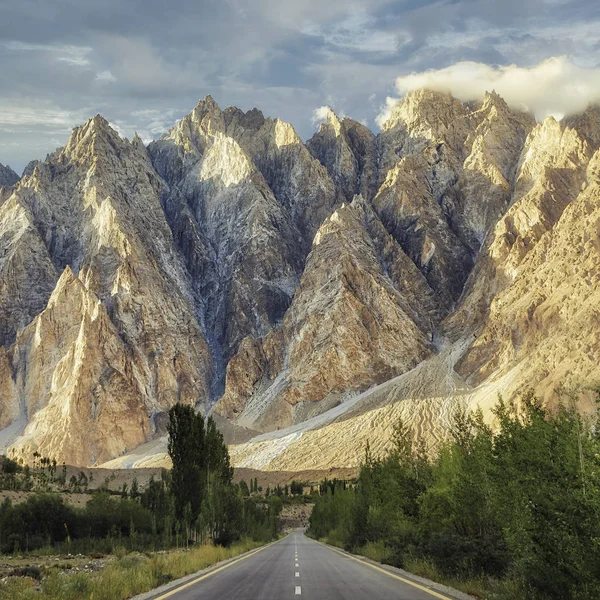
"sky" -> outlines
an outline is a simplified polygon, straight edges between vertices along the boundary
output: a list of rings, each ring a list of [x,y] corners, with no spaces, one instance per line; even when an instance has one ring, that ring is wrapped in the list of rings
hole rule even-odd
[[[323,105],[360,121],[376,131],[395,101],[409,90],[423,86],[449,90],[462,99],[477,99],[487,89],[495,89],[514,106],[529,109],[540,119],[549,114],[558,116],[580,110],[590,101],[600,100],[600,2],[591,0],[209,0],[0,0],[0,164],[10,164],[19,174],[29,160],[45,158],[46,154],[65,144],[73,128],[99,112],[124,136],[131,137],[136,130],[145,141],[159,137],[209,93],[224,108],[233,104],[245,110],[258,106],[266,115],[290,121],[304,140],[310,137],[317,128]]]

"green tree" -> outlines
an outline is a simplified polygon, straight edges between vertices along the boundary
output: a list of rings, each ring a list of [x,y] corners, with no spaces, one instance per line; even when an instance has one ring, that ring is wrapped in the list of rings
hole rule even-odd
[[[132,500],[136,500],[138,499],[140,495],[138,482],[137,477],[134,476],[129,494],[129,496]],[[124,488],[123,489],[125,497],[126,495],[126,484],[124,484]]]
[[[239,485],[240,491],[243,497],[249,497],[250,495],[250,491],[247,484],[244,480],[240,480]]]
[[[168,439],[168,452],[172,461],[171,480],[171,486],[174,498],[176,517],[178,521],[183,520],[186,503],[190,504],[193,520],[197,518],[202,504],[206,482],[205,477],[205,442],[204,421],[202,416],[196,413],[192,407],[176,404],[169,410]]]

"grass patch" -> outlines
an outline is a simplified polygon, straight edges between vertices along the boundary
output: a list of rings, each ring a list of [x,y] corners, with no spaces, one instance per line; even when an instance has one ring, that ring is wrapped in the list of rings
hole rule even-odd
[[[40,592],[35,590],[36,580],[29,578],[10,577],[6,583],[0,583],[0,597],[7,600],[125,600],[137,594],[148,591],[170,581],[206,568],[218,562],[237,556],[263,544],[246,539],[227,548],[208,545],[192,549],[160,554],[128,554],[112,562],[101,571],[91,574],[84,573],[68,576],[53,568],[44,580]]]
[[[478,599],[513,600],[527,600],[527,596],[519,595],[519,587],[512,582],[499,582],[494,580],[479,578],[462,579],[444,576],[435,566],[432,561],[410,557],[406,557],[403,567],[408,572],[431,580],[471,595]],[[389,548],[381,541],[376,542],[369,542],[360,548],[352,548],[350,552],[360,555],[377,562],[394,566],[394,561]],[[345,549],[344,545],[338,538],[323,537],[321,541],[330,545]]]
[[[405,560],[404,567],[406,571],[456,589],[481,599],[489,598],[489,589],[487,583],[484,579],[478,578],[461,579],[454,577],[448,577],[439,572],[433,562],[426,559],[420,559],[408,557]]]
[[[383,541],[379,541],[377,542],[370,542],[358,549],[357,553],[376,562],[385,563],[389,563],[390,559],[389,550],[385,545]]]

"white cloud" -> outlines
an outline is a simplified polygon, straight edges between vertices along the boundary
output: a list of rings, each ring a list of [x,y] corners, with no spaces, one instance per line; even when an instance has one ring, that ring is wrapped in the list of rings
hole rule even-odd
[[[502,66],[493,66],[476,62],[460,62],[445,68],[427,71],[397,78],[395,83],[396,89],[401,96],[412,90],[420,88],[449,91],[457,98],[463,101],[481,99],[486,91],[495,90],[511,107],[531,111],[539,119],[552,115],[558,118],[584,110],[589,103],[600,100],[600,67],[583,67],[576,65],[569,57],[561,56],[547,59],[532,67],[520,67],[516,65]],[[397,99],[388,98],[377,119],[380,126],[388,116]]]
[[[39,52],[52,56],[55,60],[78,66],[88,66],[90,62],[87,56],[92,52],[92,48],[86,46],[64,45],[31,44],[13,40],[0,43],[6,48],[12,51],[19,52]]]
[[[118,133],[119,136],[124,139],[126,137],[126,133],[124,127],[120,124],[115,122],[109,121],[109,126]]]
[[[97,73],[96,77],[96,81],[103,83],[112,83],[116,82],[116,79],[110,71],[111,70],[108,70]]]
[[[8,125],[14,127],[43,126],[56,126],[63,127],[67,130],[73,127],[75,123],[84,120],[87,113],[85,108],[78,111],[69,111],[54,107],[41,107],[9,104],[5,104],[0,98],[0,127]]]
[[[166,109],[162,110],[152,109],[144,109],[131,112],[131,116],[142,126],[144,132],[155,136],[164,134],[174,125],[176,118],[181,112],[174,109]]]
[[[380,111],[378,115],[375,119],[376,124],[381,128],[391,115],[392,110],[394,106],[400,99],[388,96],[386,100],[384,105],[380,107]]]
[[[317,107],[313,112],[312,121],[313,125],[317,126],[327,120],[329,110],[331,110],[329,106],[324,106]]]
[[[327,43],[342,49],[356,50],[364,52],[382,53],[386,54],[396,52],[399,40],[399,31],[378,31],[374,26],[374,20],[365,11],[351,13],[341,20],[336,20],[331,23],[324,23],[314,24],[303,29],[303,33],[322,37]]]

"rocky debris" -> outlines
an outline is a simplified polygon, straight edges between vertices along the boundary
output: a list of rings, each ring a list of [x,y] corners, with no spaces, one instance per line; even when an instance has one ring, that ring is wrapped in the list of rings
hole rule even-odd
[[[8,165],[4,166],[5,165],[0,164],[0,186],[11,186],[18,182],[20,178]]]
[[[9,562],[0,563],[0,583],[6,583],[10,577],[26,577],[38,582],[43,582],[50,572],[57,572],[66,577],[82,573],[94,573],[100,571],[114,560],[115,556],[104,556],[99,553],[97,557],[93,552],[91,556],[87,556],[80,554],[71,554],[42,557],[29,556],[25,558],[21,556],[10,557]],[[35,586],[37,591],[41,591],[39,583]]]

